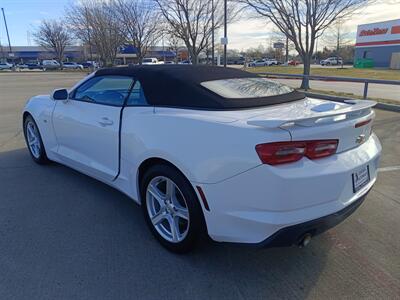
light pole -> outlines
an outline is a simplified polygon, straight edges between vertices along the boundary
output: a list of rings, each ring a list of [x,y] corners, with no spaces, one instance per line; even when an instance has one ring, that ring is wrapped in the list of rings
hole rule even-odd
[[[89,48],[91,64],[93,64],[93,53],[92,48],[90,24],[89,23],[88,9],[89,8],[85,7],[85,23],[87,23],[87,33]]]
[[[286,36],[286,48],[285,59],[286,63],[288,63],[289,51],[289,45],[288,47],[289,40],[287,34]]]
[[[224,0],[224,67],[228,66],[227,65],[227,42],[228,44],[227,35],[227,0]]]
[[[3,60],[5,60],[5,56],[3,47],[0,41],[0,51],[2,55]]]
[[[5,15],[4,10],[4,8],[1,8],[3,16],[5,27],[8,40],[9,48],[9,53],[12,53],[12,50],[10,40],[8,28]]]
[[[165,48],[164,43],[164,36],[165,32],[163,30],[162,33],[162,44],[163,58],[164,64],[166,60]]]
[[[212,16],[211,14],[212,21],[211,19],[212,25],[212,34],[211,41],[212,47],[211,45],[212,51],[211,49],[212,59],[212,65],[214,65],[215,53],[214,35],[215,28],[214,19],[214,0],[212,0]]]
[[[1,8],[3,16],[5,27],[7,35],[8,42],[9,46],[9,55],[7,55],[11,58],[13,67],[12,68],[13,72],[15,70],[14,57],[14,53],[13,55],[12,50],[10,40],[8,28],[4,11],[4,8]]]

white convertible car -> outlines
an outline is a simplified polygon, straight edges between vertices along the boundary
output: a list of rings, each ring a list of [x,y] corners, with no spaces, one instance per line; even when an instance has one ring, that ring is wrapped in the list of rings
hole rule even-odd
[[[381,148],[380,142],[371,129],[374,118],[373,101],[355,100],[342,103],[310,98],[288,87],[240,70],[207,66],[175,65],[159,65],[101,69],[85,78],[71,89],[56,90],[51,94],[30,98],[23,112],[23,126],[28,148],[34,161],[40,164],[55,161],[80,171],[120,190],[142,206],[145,218],[153,234],[169,250],[180,252],[189,251],[204,232],[215,241],[279,246],[304,245],[314,236],[337,224],[351,214],[362,202],[376,180]]]

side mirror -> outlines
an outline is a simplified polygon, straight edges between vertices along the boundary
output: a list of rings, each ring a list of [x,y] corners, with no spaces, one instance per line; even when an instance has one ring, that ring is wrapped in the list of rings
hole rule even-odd
[[[52,94],[52,98],[55,100],[67,100],[69,95],[68,96],[68,91],[65,89],[57,89],[59,90],[54,90]]]

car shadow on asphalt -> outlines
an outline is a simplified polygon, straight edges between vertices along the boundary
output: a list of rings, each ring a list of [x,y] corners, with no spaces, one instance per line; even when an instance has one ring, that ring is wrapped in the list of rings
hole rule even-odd
[[[96,180],[56,163],[44,166],[35,165],[25,148],[12,151],[0,153],[0,270],[0,298],[31,299],[128,299],[137,298],[192,299],[217,298],[221,299],[252,298],[304,298],[310,293],[324,269],[330,249],[334,242],[325,235],[316,238],[309,247],[301,249],[295,247],[268,249],[204,242],[193,252],[186,255],[175,255],[162,248],[151,235],[145,224],[140,207],[125,195]]]

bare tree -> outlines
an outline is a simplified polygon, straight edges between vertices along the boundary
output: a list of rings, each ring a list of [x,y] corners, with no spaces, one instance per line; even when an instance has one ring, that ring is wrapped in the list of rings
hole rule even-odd
[[[155,44],[161,35],[161,31],[160,14],[156,6],[157,4],[152,1],[144,0],[116,0],[115,7],[115,13],[123,25],[126,42],[132,44],[137,50],[137,55],[139,63],[140,64],[148,51],[149,47]]]
[[[327,46],[331,48],[335,48],[336,50],[336,55],[340,55],[341,48],[345,46],[350,44],[352,42],[351,35],[351,34],[347,29],[345,25],[345,20],[341,19],[343,18],[338,18],[326,31],[322,37],[322,39],[326,45]]]
[[[90,5],[85,5],[75,4],[77,5],[72,5],[66,9],[67,20],[70,26],[75,37],[83,43],[84,45],[89,47],[90,60],[93,61],[93,48],[94,46],[92,40],[93,33],[92,26],[91,18]]]
[[[71,44],[72,40],[71,36],[68,31],[68,30],[63,22],[54,20],[43,20],[37,30],[33,35],[36,43],[48,50],[54,52],[56,56],[62,67],[64,56],[65,48]]]
[[[304,65],[303,74],[310,75],[310,65],[315,46],[316,39],[320,37],[328,27],[332,25],[338,18],[347,18],[370,1],[368,0],[238,0],[254,11],[258,15],[268,18],[272,23],[294,43],[295,48],[301,57]],[[304,77],[302,81],[301,88],[305,89],[309,88],[308,78]]]
[[[222,0],[214,0],[214,7],[212,7],[212,1],[208,0],[155,0],[158,4],[159,8],[167,23],[171,28],[171,32],[183,41],[187,48],[193,64],[197,64],[198,62],[199,54],[206,50],[210,43],[213,28],[212,23],[212,11],[214,11],[214,30],[218,30],[223,23],[223,6]],[[235,15],[233,8],[228,13],[231,20]]]
[[[77,38],[86,43],[91,47],[93,46],[102,63],[107,66],[113,64],[117,56],[119,47],[125,42],[125,31],[124,24],[115,16],[116,6],[115,1],[106,1],[86,0],[71,5],[67,10],[68,21]]]
[[[173,52],[174,52],[175,56],[174,62],[177,63],[178,63],[178,55],[179,49],[180,49],[182,44],[182,40],[175,35],[171,33],[167,33],[166,38],[167,36],[167,45],[169,50]]]

